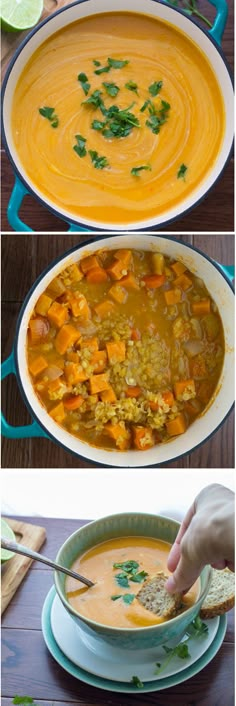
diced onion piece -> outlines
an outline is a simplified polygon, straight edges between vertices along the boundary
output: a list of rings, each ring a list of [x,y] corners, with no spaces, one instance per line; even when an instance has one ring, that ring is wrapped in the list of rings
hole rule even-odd
[[[55,365],[50,365],[46,370],[44,374],[47,376],[48,380],[52,381],[57,379],[58,378],[63,375],[63,370],[59,367]]]
[[[192,358],[202,352],[203,348],[203,344],[202,341],[195,339],[185,342],[183,345],[184,350],[189,357]]]

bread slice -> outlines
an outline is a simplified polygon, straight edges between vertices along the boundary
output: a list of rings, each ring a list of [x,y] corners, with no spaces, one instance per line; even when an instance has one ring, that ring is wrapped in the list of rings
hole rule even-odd
[[[210,588],[206,597],[201,607],[200,616],[203,619],[208,619],[223,614],[235,606],[235,574],[227,568],[223,570],[212,569],[212,578]]]
[[[181,594],[170,595],[166,589],[165,584],[168,578],[169,577],[162,572],[158,572],[155,576],[145,581],[141,589],[136,596],[138,600],[146,609],[167,620],[176,616],[180,607],[182,599]]]

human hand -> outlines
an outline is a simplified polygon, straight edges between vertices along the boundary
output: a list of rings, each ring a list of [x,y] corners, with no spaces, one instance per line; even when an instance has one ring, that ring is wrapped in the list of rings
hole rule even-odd
[[[210,564],[215,568],[222,569],[227,567],[234,571],[234,493],[223,486],[216,484],[212,484],[201,491],[188,511],[182,523],[178,534],[169,554],[167,567],[174,574],[167,579],[166,588],[170,593],[181,592],[187,592],[199,576],[205,565]]]

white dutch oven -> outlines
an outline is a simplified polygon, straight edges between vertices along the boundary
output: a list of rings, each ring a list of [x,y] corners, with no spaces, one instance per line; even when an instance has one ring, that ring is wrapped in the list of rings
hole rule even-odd
[[[3,417],[2,431],[4,435],[11,438],[20,438],[34,436],[48,436],[67,450],[94,463],[116,467],[141,467],[169,463],[179,457],[191,452],[210,437],[219,427],[230,412],[234,399],[233,373],[234,369],[234,296],[232,286],[220,265],[211,260],[200,251],[171,237],[139,233],[99,237],[76,247],[53,262],[34,284],[24,302],[18,320],[14,346],[11,356],[3,363],[2,377],[15,373],[24,400],[34,420],[33,424],[25,427],[11,427]],[[225,356],[223,368],[217,391],[214,398],[205,411],[189,428],[184,434],[165,444],[159,445],[143,452],[131,450],[123,452],[95,448],[73,436],[54,421],[42,406],[35,393],[28,372],[26,346],[28,323],[36,302],[53,278],[72,263],[103,247],[114,249],[119,247],[158,251],[184,262],[186,266],[204,281],[220,312],[224,328],[225,344]]]
[[[86,227],[104,230],[127,230],[127,224],[112,224],[78,218],[73,214],[60,207],[56,207],[54,202],[43,195],[28,176],[18,156],[13,140],[11,129],[11,118],[13,94],[20,75],[32,55],[43,42],[57,31],[80,18],[104,12],[133,11],[147,14],[159,19],[167,21],[182,31],[201,48],[213,69],[220,85],[225,107],[226,123],[225,134],[221,148],[213,168],[199,186],[179,204],[174,206],[158,217],[130,223],[128,228],[135,230],[163,226],[182,216],[200,202],[218,179],[230,155],[233,137],[233,117],[234,107],[232,83],[228,69],[220,47],[220,43],[227,17],[227,5],[226,0],[209,0],[217,8],[217,14],[212,30],[206,31],[199,27],[194,20],[178,9],[158,0],[122,0],[113,0],[111,4],[106,0],[78,0],[71,5],[61,9],[36,27],[20,45],[11,62],[3,84],[3,133],[7,152],[17,176],[15,187],[9,204],[8,215],[9,221],[15,230],[31,230],[17,217],[23,196],[29,192],[37,196],[41,203],[70,224],[73,230],[86,229]]]

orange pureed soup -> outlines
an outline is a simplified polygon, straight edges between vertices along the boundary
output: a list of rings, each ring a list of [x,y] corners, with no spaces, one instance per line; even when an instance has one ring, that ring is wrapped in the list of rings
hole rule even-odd
[[[37,49],[21,74],[14,95],[12,111],[12,130],[17,151],[28,176],[45,197],[62,209],[76,216],[97,222],[126,224],[158,216],[180,203],[205,179],[214,165],[222,143],[225,125],[223,98],[214,72],[200,49],[186,35],[167,23],[142,14],[117,12],[88,17],[71,24],[53,35]]]
[[[167,560],[171,547],[170,543],[152,538],[131,536],[112,539],[98,545],[86,552],[74,562],[70,568],[90,579],[96,584],[88,589],[71,577],[66,577],[66,592],[68,601],[78,613],[96,622],[114,627],[131,628],[145,627],[165,622],[165,620],[150,612],[136,599],[136,595],[143,585],[145,579],[153,576],[161,570],[168,574],[167,565]],[[181,612],[195,603],[199,593],[199,581],[198,581],[184,597]]]

